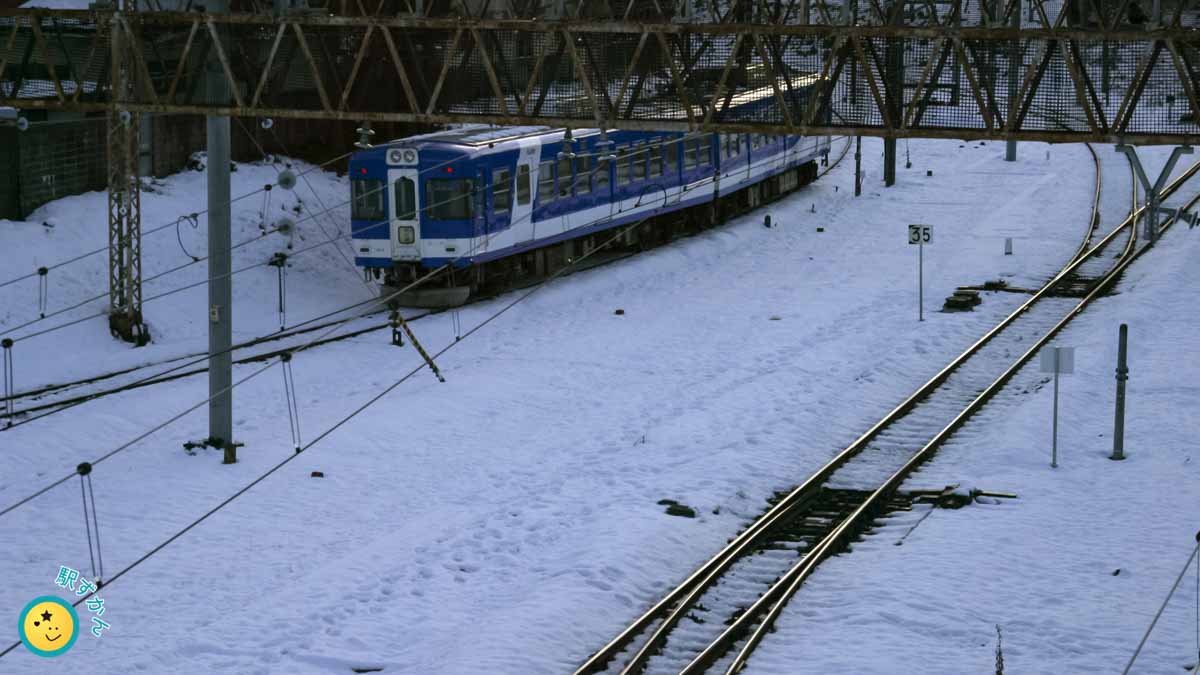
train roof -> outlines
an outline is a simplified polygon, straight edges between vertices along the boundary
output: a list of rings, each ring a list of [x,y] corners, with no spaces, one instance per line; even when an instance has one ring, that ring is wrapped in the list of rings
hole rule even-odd
[[[388,144],[412,143],[416,142],[423,143],[434,142],[474,149],[486,146],[493,146],[500,143],[538,137],[551,136],[556,140],[564,134],[566,128],[543,126],[499,126],[483,124],[471,124],[444,130],[392,140]],[[573,135],[577,137],[597,133],[594,129],[573,129]]]

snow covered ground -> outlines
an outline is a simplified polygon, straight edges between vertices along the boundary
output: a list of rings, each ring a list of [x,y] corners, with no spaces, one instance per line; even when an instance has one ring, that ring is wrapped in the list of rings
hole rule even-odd
[[[912,162],[893,189],[880,185],[880,143],[864,140],[865,195],[852,197],[852,156],[818,183],[749,217],[643,255],[554,282],[440,358],[447,383],[421,372],[227,507],[103,590],[110,630],[98,639],[83,634],[68,656],[42,660],[21,648],[0,659],[0,673],[349,673],[356,666],[408,673],[564,673],[599,647],[763,509],[768,495],[802,480],[1025,298],[1017,293],[989,293],[971,314],[935,311],[955,287],[997,279],[1028,287],[1048,278],[1075,250],[1086,227],[1094,172],[1085,147],[1022,145],[1020,162],[1007,164],[997,143],[913,142]],[[1113,671],[1127,658],[1186,554],[1195,528],[1196,465],[1187,461],[1196,424],[1184,407],[1195,395],[1195,303],[1189,292],[1197,234],[1177,229],[1061,339],[1078,347],[1077,373],[1063,383],[1060,469],[1048,468],[1048,390],[1026,373],[911,481],[926,486],[953,483],[1021,494],[1014,502],[933,513],[898,547],[892,545],[921,513],[896,518],[817,571],[750,665],[759,672],[904,672],[916,661],[929,673],[990,672],[998,623],[1011,672]],[[226,467],[215,452],[187,455],[180,445],[207,430],[203,407],[96,467],[93,474],[108,578],[292,453],[280,372],[274,367],[236,388],[239,464]],[[202,376],[113,396],[1,433],[0,509],[206,398]],[[18,390],[194,351],[206,344],[203,285],[145,304],[155,343],[137,350],[110,339],[102,316],[14,347]],[[30,598],[52,592],[60,564],[91,572],[75,480],[0,518],[0,614],[14,615]],[[294,360],[304,440],[312,440],[421,361],[375,332],[305,353]],[[103,193],[55,201],[23,223],[0,222],[0,267],[15,274],[104,245]],[[366,298],[364,285],[331,243],[295,257],[289,277],[290,324]],[[306,245],[346,231],[346,183],[316,172],[292,194],[273,191],[267,223],[302,199],[300,219],[328,205],[334,218],[300,222]],[[1131,323],[1129,460],[1118,465],[1103,458],[1111,439],[1086,425],[1110,421],[1116,323]],[[276,329],[275,269],[260,267],[235,276],[235,332],[245,338]],[[142,199],[147,227],[204,208],[203,174],[174,175]],[[1169,611],[1144,656],[1145,672],[1179,672],[1191,645],[1186,605]],[[105,291],[104,254],[51,272],[51,310]],[[1114,227],[1129,208],[1129,169],[1112,148],[1099,148],[1106,184],[1104,225]],[[36,317],[36,283],[0,288],[0,332]],[[916,250],[904,242],[909,222],[933,223],[934,243],[925,250],[926,321],[916,322]],[[145,237],[146,275],[188,260],[171,230]],[[412,323],[431,351],[454,341],[453,316],[445,313]],[[261,194],[236,205],[234,242],[259,235]],[[278,167],[240,164],[234,195],[271,183]],[[261,262],[284,245],[270,234],[235,253],[234,268]],[[515,295],[461,310],[464,330],[488,318]],[[204,217],[180,230],[189,253],[204,254]],[[203,264],[162,279],[163,290],[204,279]],[[696,519],[668,516],[657,502],[668,497],[696,508]],[[1015,238],[1015,256],[1002,255],[1007,236]],[[235,381],[263,367],[237,366]]]

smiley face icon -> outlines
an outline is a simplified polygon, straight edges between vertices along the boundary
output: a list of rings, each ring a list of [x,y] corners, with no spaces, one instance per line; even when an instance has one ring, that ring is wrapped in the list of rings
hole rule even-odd
[[[78,636],[78,617],[75,610],[70,604],[55,596],[41,596],[28,603],[22,611],[19,618],[19,633],[21,640],[30,651],[44,657],[58,656],[68,651]]]

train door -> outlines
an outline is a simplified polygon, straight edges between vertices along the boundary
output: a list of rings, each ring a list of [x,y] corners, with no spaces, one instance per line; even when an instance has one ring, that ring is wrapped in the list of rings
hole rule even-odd
[[[536,236],[533,211],[535,193],[539,185],[539,163],[541,151],[541,141],[535,137],[520,140],[520,150],[518,155],[514,189],[513,210],[511,214],[510,226],[513,238],[513,243],[518,244],[532,240]]]
[[[390,233],[392,245],[392,258],[396,260],[421,260],[420,246],[418,170],[414,168],[403,169],[391,169],[388,173],[390,217]]]
[[[514,243],[529,240],[532,236],[533,188],[536,184],[536,153],[529,153],[521,152],[518,159],[514,184],[515,194],[512,203],[510,226],[514,236]]]

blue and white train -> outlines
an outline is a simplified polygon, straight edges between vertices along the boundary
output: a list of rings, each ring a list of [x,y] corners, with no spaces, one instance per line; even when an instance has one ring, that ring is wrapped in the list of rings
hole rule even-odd
[[[441,267],[449,271],[398,297],[399,304],[410,306],[453,306],[483,288],[504,288],[527,278],[546,275],[597,247],[647,247],[718,222],[727,214],[754,208],[816,178],[816,160],[829,152],[830,138],[749,134],[576,130],[541,127],[494,127],[477,125],[403,139],[353,154],[350,164],[352,199],[352,236],[356,264],[383,278],[385,287],[402,287]],[[768,86],[764,92],[741,94],[729,109],[744,112],[774,91]]]

